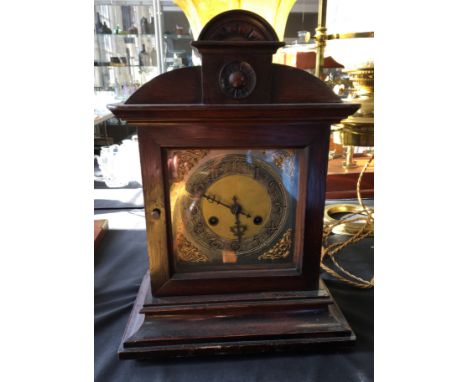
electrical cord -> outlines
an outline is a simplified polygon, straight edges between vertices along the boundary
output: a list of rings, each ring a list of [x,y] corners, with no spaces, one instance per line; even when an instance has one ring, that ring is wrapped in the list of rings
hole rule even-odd
[[[342,267],[338,262],[335,257],[343,248],[352,244],[360,241],[373,233],[374,216],[372,211],[363,203],[360,190],[362,178],[368,167],[374,159],[374,155],[372,155],[363,168],[358,178],[356,189],[357,197],[361,210],[347,216],[334,222],[327,222],[324,227],[322,251],[321,256],[321,269],[333,277],[347,284],[357,288],[374,288],[374,276],[369,281],[353,274]],[[343,242],[330,244],[328,246],[328,239],[332,232],[333,228],[339,225],[352,223],[361,222],[361,228],[348,239]],[[335,270],[326,265],[324,261],[328,256],[337,270]]]

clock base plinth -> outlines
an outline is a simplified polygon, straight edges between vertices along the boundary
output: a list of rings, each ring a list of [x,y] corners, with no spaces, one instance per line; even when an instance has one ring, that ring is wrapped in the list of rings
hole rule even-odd
[[[257,300],[252,300],[253,295],[233,296],[227,301],[219,296],[214,296],[208,305],[209,296],[202,296],[206,301],[188,302],[183,298],[167,299],[155,299],[150,296],[149,274],[144,277],[119,349],[119,359],[151,359],[208,355],[237,354],[304,350],[333,343],[348,344],[355,341],[355,335],[322,281],[318,291],[308,292],[262,293]]]

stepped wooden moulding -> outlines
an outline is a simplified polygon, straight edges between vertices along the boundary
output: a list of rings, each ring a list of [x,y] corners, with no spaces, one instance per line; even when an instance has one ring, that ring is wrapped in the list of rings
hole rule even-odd
[[[222,13],[208,22],[193,45],[202,57],[202,66],[178,69],[159,76],[143,86],[123,104],[108,106],[113,113],[138,128],[148,242],[149,272],[144,278],[119,350],[121,359],[275,351],[312,347],[325,343],[350,343],[356,338],[319,276],[330,126],[354,113],[360,105],[344,104],[323,82],[302,70],[272,63],[272,56],[281,45],[272,27],[257,14],[236,10]]]

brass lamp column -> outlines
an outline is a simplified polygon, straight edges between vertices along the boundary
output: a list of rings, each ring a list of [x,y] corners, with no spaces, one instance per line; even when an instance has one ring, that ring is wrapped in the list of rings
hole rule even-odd
[[[318,25],[316,29],[315,42],[316,40],[316,59],[315,74],[317,78],[321,78],[322,71],[324,64],[324,52],[326,44],[326,20],[326,16],[327,0],[320,0],[318,8]]]
[[[358,103],[362,106],[356,113],[337,125],[332,126],[333,136],[335,142],[341,144],[346,147],[346,156],[342,167],[349,168],[356,167],[353,157],[354,147],[370,147],[374,145],[374,123],[373,119],[374,115],[374,87],[373,83],[374,77],[374,68],[372,63],[349,70],[345,71],[349,76],[353,84],[354,89],[350,97],[347,101],[351,103]],[[327,0],[320,0],[318,11],[318,25],[315,36],[317,54],[316,57],[316,66],[315,73],[316,77],[321,78],[324,64],[324,53],[327,40],[358,38],[374,38],[374,32],[362,32],[344,33],[326,34],[327,30],[326,25]]]

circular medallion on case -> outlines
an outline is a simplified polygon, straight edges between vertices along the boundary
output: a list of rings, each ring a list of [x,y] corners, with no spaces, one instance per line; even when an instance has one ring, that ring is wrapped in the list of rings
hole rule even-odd
[[[251,65],[246,62],[235,61],[225,65],[221,70],[219,79],[220,87],[223,93],[228,96],[235,99],[240,99],[248,97],[252,92],[256,85],[256,75],[254,70]]]

